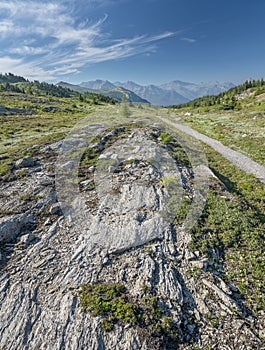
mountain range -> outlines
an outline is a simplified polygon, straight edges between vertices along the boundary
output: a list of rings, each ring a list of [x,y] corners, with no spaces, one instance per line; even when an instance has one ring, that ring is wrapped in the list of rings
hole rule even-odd
[[[58,85],[72,89],[76,91],[83,92],[85,91],[96,92],[121,100],[124,93],[130,102],[148,103],[149,102],[154,105],[168,106],[169,105],[185,103],[196,98],[208,95],[216,95],[229,89],[235,86],[235,85],[229,82],[209,82],[196,84],[177,80],[171,81],[171,82],[159,85],[141,85],[132,81],[122,82],[111,82],[107,80],[102,80],[98,79],[96,80],[83,82],[77,85],[75,85],[63,82],[58,83]],[[141,101],[142,98],[145,102]]]
[[[80,93],[88,92],[91,93],[98,93],[98,94],[110,97],[118,101],[122,101],[125,95],[127,101],[130,102],[136,103],[149,104],[150,102],[143,98],[142,98],[136,94],[132,91],[119,86],[116,86],[106,81],[106,82],[99,80],[94,82],[92,83],[94,83],[92,88],[83,86],[82,84],[78,85],[71,84],[66,82],[62,82],[62,81],[56,84],[58,86],[76,91]]]

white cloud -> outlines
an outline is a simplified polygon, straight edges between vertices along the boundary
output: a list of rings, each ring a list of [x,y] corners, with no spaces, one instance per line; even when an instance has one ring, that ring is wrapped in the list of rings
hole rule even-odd
[[[67,6],[65,2],[46,2],[19,0],[0,0],[0,53],[2,57],[0,61],[1,70],[9,71],[35,79],[56,79],[56,75],[75,73],[85,66],[94,63],[123,58],[142,53],[154,52],[156,42],[172,36],[173,32],[167,32],[156,35],[143,35],[131,38],[124,38],[112,40],[103,31],[104,24],[107,19],[107,15],[93,23],[80,22],[74,17],[70,1]],[[96,3],[101,5],[109,0],[89,0]]]
[[[6,56],[1,58],[0,59],[0,66],[2,69],[4,68],[3,72],[12,72],[12,73],[33,79],[42,80],[47,80],[47,79],[51,80],[56,79],[56,76],[52,74],[52,72],[41,68],[37,66],[33,63],[27,63],[23,62],[23,59],[17,59],[10,57]]]
[[[20,55],[37,55],[41,54],[48,53],[48,50],[44,48],[38,47],[35,48],[35,47],[25,45],[17,48],[12,48],[8,51],[11,53],[17,54]]]
[[[180,39],[183,41],[185,41],[189,43],[195,43],[196,41],[196,40],[192,38],[185,37]]]

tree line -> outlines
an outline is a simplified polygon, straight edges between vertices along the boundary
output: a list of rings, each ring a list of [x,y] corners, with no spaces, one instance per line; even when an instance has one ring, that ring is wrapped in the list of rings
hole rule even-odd
[[[235,109],[237,102],[237,95],[238,95],[248,90],[248,89],[255,88],[255,96],[265,92],[265,82],[263,78],[259,80],[246,80],[243,84],[239,85],[217,95],[210,95],[198,98],[183,104],[175,105],[169,107],[172,108],[177,108],[177,109],[185,107],[190,107],[194,108],[201,107],[209,107],[219,105],[221,109]]]

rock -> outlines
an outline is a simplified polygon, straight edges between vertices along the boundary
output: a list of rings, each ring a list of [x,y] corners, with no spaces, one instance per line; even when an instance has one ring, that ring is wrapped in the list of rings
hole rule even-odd
[[[23,158],[18,160],[15,164],[16,168],[24,168],[33,167],[35,164],[35,162],[33,158],[31,157],[25,157]]]
[[[52,220],[50,218],[46,218],[48,219],[44,222],[44,226],[48,226],[52,224]]]
[[[50,181],[44,180],[40,182],[40,185],[46,187],[51,186],[55,183],[52,181]]]
[[[95,171],[95,166],[90,166],[88,169],[89,172],[91,173]]]
[[[52,204],[49,210],[49,213],[52,215],[62,215],[62,213],[61,204],[59,203],[55,203],[53,204]]]
[[[36,236],[31,232],[24,234],[20,237],[20,241],[19,242],[23,244],[25,245],[23,246],[27,246],[30,243],[35,239],[36,239]]]
[[[130,136],[120,147],[120,153],[113,146],[100,161],[106,162],[105,170],[92,168],[93,180],[85,180],[80,186],[89,186],[94,180],[95,192],[78,191],[83,201],[76,212],[69,207],[70,215],[55,217],[50,215],[61,215],[62,202],[56,202],[58,197],[54,188],[43,186],[43,181],[48,181],[55,161],[50,159],[52,149],[57,152],[60,147],[49,146],[42,156],[50,162],[45,173],[34,173],[22,180],[0,185],[2,206],[5,211],[10,209],[23,214],[10,215],[0,219],[0,239],[2,256],[0,280],[0,349],[11,350],[33,350],[37,349],[58,350],[100,349],[105,350],[189,349],[262,349],[263,328],[260,324],[264,317],[261,312],[253,323],[238,310],[242,302],[239,291],[235,297],[236,288],[229,285],[214,274],[215,265],[211,265],[211,271],[202,268],[208,261],[198,252],[193,253],[188,249],[191,235],[185,227],[175,226],[164,214],[168,192],[161,185],[161,177],[165,174],[178,173],[190,194],[194,195],[192,184],[194,174],[189,170],[171,166],[170,158],[166,153],[161,154],[154,143],[145,140],[147,130],[134,128]],[[118,322],[110,333],[102,329],[102,317],[81,312],[79,290],[82,283],[123,283],[127,290],[126,296],[129,302],[143,306],[143,298],[157,300],[163,316],[172,317],[178,333],[177,339],[167,339],[165,334],[161,337],[151,337],[148,327],[135,327],[126,322]],[[41,197],[38,202],[28,202],[27,213],[22,213],[25,209],[18,197],[25,193],[33,192]],[[119,171],[109,173],[110,159],[114,153],[116,164],[121,157],[123,165],[115,164]],[[166,338],[167,344],[149,344],[153,341],[159,342],[161,338]],[[125,160],[134,159],[140,159],[127,167]],[[105,139],[118,136],[118,132],[110,132]],[[160,164],[161,157],[165,159],[163,168]],[[16,239],[19,243],[5,243]],[[91,207],[86,206],[87,201],[92,203]],[[135,152],[130,154],[130,145]]]
[[[29,229],[33,229],[33,228],[36,224],[36,220],[34,216],[29,214],[21,214],[17,215],[14,215],[10,217],[6,218],[0,218],[0,242],[6,242],[14,240],[23,230]]]
[[[58,141],[58,142],[51,144],[47,146],[40,150],[40,153],[47,153],[52,151],[55,152],[59,152],[60,148],[61,149],[63,142],[64,141]]]
[[[60,165],[60,169],[58,170],[63,171],[68,171],[74,169],[76,165],[76,162],[74,161],[69,161],[65,163]]]
[[[192,262],[191,260],[191,265],[197,268],[202,269],[204,268],[205,264],[205,262],[201,260],[193,260]]]
[[[87,179],[89,180],[85,180],[81,182],[80,183],[81,186],[85,187],[90,184],[93,183],[94,180],[92,179]]]
[[[108,171],[110,172],[108,173],[112,173],[115,172],[116,168],[113,166],[109,166]]]

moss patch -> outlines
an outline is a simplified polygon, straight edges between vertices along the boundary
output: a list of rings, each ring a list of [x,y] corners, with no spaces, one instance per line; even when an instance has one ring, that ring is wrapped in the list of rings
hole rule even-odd
[[[148,293],[148,288],[145,288],[145,296],[136,301],[132,298],[123,284],[111,284],[98,283],[94,284],[83,284],[79,292],[81,309],[84,312],[89,312],[93,317],[98,316],[102,316],[102,326],[103,330],[108,332],[114,329],[115,324],[128,324],[139,329],[141,334],[147,339],[151,338],[147,341],[153,342],[154,350],[160,344],[168,343],[169,339],[176,342],[178,338],[178,329],[171,315],[164,313],[160,305],[158,298]]]

